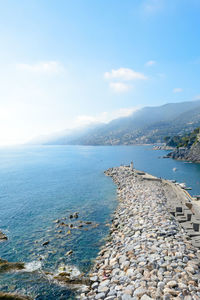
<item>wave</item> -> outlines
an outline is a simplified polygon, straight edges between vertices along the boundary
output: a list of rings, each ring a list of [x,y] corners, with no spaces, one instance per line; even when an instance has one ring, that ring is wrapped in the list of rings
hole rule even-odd
[[[42,265],[41,261],[33,261],[31,262],[25,263],[25,269],[23,271],[27,272],[31,272],[35,271],[39,269],[41,269]]]

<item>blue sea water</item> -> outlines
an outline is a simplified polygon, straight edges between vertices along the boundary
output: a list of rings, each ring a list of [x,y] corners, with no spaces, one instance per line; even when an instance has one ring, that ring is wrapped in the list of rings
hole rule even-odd
[[[187,163],[161,158],[167,151],[154,151],[151,146],[118,146],[112,147],[101,146],[97,147],[87,146],[25,146],[27,147],[5,148],[0,148],[0,230],[7,234],[9,240],[0,244],[0,257],[12,261],[24,261],[27,267],[26,272],[17,272],[0,275],[0,290],[20,293],[29,295],[36,299],[74,299],[75,293],[65,286],[57,283],[47,276],[45,272],[56,273],[61,266],[66,265],[74,266],[84,273],[89,271],[101,245],[105,242],[105,238],[109,230],[108,225],[117,204],[116,197],[116,189],[111,179],[105,176],[103,172],[110,167],[128,164],[133,161],[136,168],[167,179],[175,179],[180,182],[184,182],[192,188],[191,194],[200,194],[200,165]],[[88,225],[78,229],[72,229],[69,235],[69,228],[58,228],[55,219],[65,219],[64,222],[76,224],[80,221],[92,221],[93,225]],[[79,218],[75,221],[69,219],[69,214],[79,211]],[[69,256],[65,255],[68,250],[73,250],[73,254]],[[48,240],[48,246],[41,245]],[[177,168],[177,172],[173,172],[173,168]],[[92,226],[97,223],[98,227]]]

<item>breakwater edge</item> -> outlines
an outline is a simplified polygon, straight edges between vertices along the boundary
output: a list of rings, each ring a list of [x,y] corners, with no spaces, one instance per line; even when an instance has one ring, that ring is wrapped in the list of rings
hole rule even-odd
[[[110,230],[110,235],[107,243],[100,251],[90,275],[90,280],[91,284],[89,290],[81,293],[80,298],[85,300],[88,299],[123,300],[140,299],[144,300],[153,299],[186,299],[184,300],[200,299],[200,249],[200,235],[199,228],[200,224],[199,205],[192,200],[190,196],[179,187],[168,181],[157,178],[143,172],[137,171],[127,165],[109,169],[104,173],[108,176],[111,176],[117,187],[119,204],[115,212]]]

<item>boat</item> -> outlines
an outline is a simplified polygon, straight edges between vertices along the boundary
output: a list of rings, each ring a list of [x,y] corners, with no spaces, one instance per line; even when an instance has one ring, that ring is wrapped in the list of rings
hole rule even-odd
[[[174,183],[176,183],[176,180],[169,180],[169,182]]]
[[[181,188],[185,189],[186,188],[186,184],[184,183],[178,183]]]
[[[178,184],[182,189],[187,190],[192,190],[192,188],[191,187],[187,187],[185,183],[178,183]]]

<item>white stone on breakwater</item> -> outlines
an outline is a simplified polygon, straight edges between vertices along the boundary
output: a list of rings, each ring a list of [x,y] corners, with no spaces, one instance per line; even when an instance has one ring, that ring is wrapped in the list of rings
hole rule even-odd
[[[113,299],[126,300],[130,299],[134,300],[167,299],[200,299],[200,273],[199,269],[200,263],[198,259],[198,250],[193,247],[185,231],[168,211],[166,205],[169,199],[163,187],[163,182],[142,180],[142,175],[138,175],[128,167],[120,167],[107,170],[106,175],[111,176],[118,187],[118,193],[119,205],[114,215],[110,233],[109,241],[100,252],[96,260],[91,277],[91,283],[90,292],[81,294],[82,299]]]

